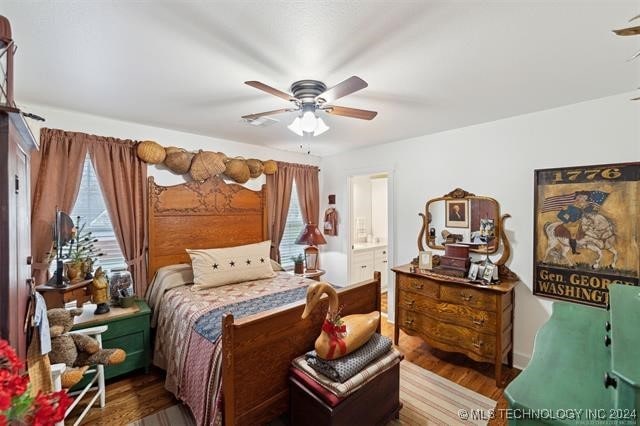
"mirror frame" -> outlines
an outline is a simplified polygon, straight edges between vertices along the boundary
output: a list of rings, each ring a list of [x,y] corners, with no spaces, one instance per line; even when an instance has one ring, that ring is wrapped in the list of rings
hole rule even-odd
[[[490,254],[496,253],[500,248],[501,242],[505,245],[503,235],[503,219],[509,215],[500,216],[500,205],[498,201],[493,198],[485,196],[478,196],[472,193],[466,191],[460,188],[457,188],[441,197],[428,200],[425,206],[425,213],[418,213],[422,218],[422,227],[418,237],[418,247],[420,251],[424,251],[423,241],[431,249],[441,250],[445,249],[444,245],[440,245],[430,241],[428,233],[432,217],[429,211],[429,206],[435,202],[442,201],[446,202],[452,200],[470,200],[474,199],[492,201],[496,205],[495,218],[495,243],[492,248],[488,252]],[[470,248],[470,252],[481,253],[488,253],[485,247],[480,249]]]

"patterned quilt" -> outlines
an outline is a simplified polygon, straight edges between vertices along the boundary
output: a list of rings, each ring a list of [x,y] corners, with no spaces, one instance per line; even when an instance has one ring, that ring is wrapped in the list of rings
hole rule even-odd
[[[165,387],[190,407],[198,425],[222,424],[221,359],[222,344],[220,343],[222,314],[232,312],[237,319],[304,299],[308,285],[315,281],[295,276],[281,271],[276,277],[267,279],[234,284],[192,292],[191,286],[183,286],[165,291],[157,308],[158,319],[153,363],[167,371]]]

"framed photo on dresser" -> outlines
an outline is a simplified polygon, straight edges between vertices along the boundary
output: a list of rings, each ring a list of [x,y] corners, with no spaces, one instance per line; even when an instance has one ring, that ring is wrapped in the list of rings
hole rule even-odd
[[[608,284],[619,283],[634,286],[639,286],[640,266],[638,262],[640,246],[640,162],[536,170],[534,192],[534,282],[533,293],[537,295],[600,307],[608,306]]]

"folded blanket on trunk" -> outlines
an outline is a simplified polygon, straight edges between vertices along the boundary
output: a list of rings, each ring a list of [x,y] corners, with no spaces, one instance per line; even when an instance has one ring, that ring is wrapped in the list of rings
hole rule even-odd
[[[334,394],[339,397],[345,397],[354,392],[376,376],[392,367],[403,359],[403,355],[393,347],[388,353],[384,355],[374,362],[369,364],[366,368],[343,383],[333,381],[311,368],[303,356],[301,356],[293,360],[293,366],[301,370],[312,378],[323,387]]]
[[[392,345],[391,339],[376,333],[372,336],[370,340],[357,350],[347,355],[337,359],[331,360],[326,360],[318,357],[315,350],[307,353],[305,357],[309,366],[318,372],[335,381],[342,383],[358,373],[362,370],[369,364],[383,355],[389,352]]]

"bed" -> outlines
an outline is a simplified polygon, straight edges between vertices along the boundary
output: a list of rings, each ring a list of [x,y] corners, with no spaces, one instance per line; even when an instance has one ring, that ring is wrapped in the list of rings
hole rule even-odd
[[[291,360],[312,348],[321,326],[327,306],[326,297],[321,307],[305,320],[300,319],[304,306],[304,293],[309,281],[286,273],[280,273],[270,282],[257,282],[232,284],[202,293],[195,293],[183,286],[155,292],[156,339],[168,354],[156,354],[156,363],[167,370],[167,388],[191,408],[200,425],[221,421],[226,425],[248,425],[263,424],[287,411],[289,398],[287,376]],[[160,186],[150,177],[148,184],[148,238],[149,248],[148,277],[173,269],[188,268],[189,258],[185,249],[230,247],[267,240],[267,197],[265,185],[258,192],[216,178],[201,182],[190,182],[173,186]],[[380,274],[376,273],[373,279],[339,289],[340,300],[344,307],[344,314],[365,313],[380,309]],[[263,311],[237,309],[238,305],[254,307],[252,295],[257,292],[287,294],[286,298]],[[208,335],[196,326],[206,312],[208,321],[214,321],[219,334]],[[235,317],[230,311],[245,313]],[[209,343],[201,338],[205,335],[210,338]],[[154,293],[155,281],[148,294]],[[299,297],[291,302],[293,292]]]

